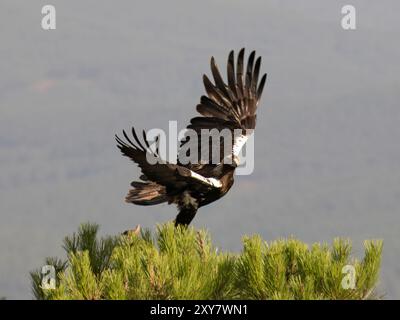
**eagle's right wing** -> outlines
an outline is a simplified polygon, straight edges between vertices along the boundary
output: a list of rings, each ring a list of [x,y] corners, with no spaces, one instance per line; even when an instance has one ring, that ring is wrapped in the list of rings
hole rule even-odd
[[[203,116],[192,118],[190,124],[186,127],[195,131],[197,135],[197,142],[198,158],[202,163],[191,163],[187,166],[197,171],[206,164],[214,163],[211,158],[211,152],[216,146],[220,151],[220,162],[225,158],[223,140],[222,138],[218,146],[210,141],[208,143],[210,152],[203,153],[201,141],[204,137],[200,134],[203,129],[210,130],[215,129],[220,132],[225,129],[231,132],[232,139],[231,143],[232,147],[232,154],[238,156],[242,147],[256,126],[256,113],[266,80],[266,74],[263,75],[259,81],[261,62],[261,57],[256,58],[255,51],[251,52],[246,65],[244,65],[244,48],[238,54],[237,62],[235,67],[234,51],[230,52],[227,64],[227,83],[225,83],[212,56],[211,61],[211,69],[214,80],[213,84],[205,74],[203,80],[207,95],[201,96],[200,102],[197,106],[197,111]],[[177,161],[187,149],[191,149],[190,144],[194,141],[187,134],[181,143],[181,152]],[[241,134],[237,134],[236,129]]]
[[[197,111],[205,117],[213,117],[235,123],[235,128],[248,129],[254,129],[256,124],[256,110],[261,97],[266,80],[266,74],[264,74],[259,82],[260,69],[261,65],[261,56],[255,60],[256,55],[254,50],[250,53],[246,67],[244,64],[244,48],[240,50],[235,67],[234,51],[230,51],[227,64],[227,85],[224,81],[212,56],[211,61],[211,69],[215,84],[213,84],[205,74],[202,79],[208,96],[202,96],[199,106],[197,104]]]

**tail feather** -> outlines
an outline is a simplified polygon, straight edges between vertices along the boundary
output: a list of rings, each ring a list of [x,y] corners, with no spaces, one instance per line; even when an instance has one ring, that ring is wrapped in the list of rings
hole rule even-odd
[[[133,203],[139,205],[154,205],[162,203],[167,201],[167,199],[165,187],[153,182],[131,182],[131,186],[135,188],[130,190],[129,191],[125,199],[125,201],[129,203]]]

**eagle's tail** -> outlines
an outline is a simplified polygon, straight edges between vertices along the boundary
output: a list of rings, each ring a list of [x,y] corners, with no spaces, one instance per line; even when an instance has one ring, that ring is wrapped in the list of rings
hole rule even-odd
[[[129,191],[125,199],[125,201],[129,203],[133,203],[139,205],[154,205],[162,203],[167,201],[166,192],[165,187],[153,182],[131,182],[131,186],[135,188],[130,190]]]

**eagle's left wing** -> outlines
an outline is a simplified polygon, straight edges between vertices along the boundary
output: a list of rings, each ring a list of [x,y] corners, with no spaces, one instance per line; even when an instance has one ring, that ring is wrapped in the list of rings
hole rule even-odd
[[[128,134],[123,130],[125,141],[116,135],[117,146],[121,150],[122,154],[128,157],[140,167],[142,172],[140,179],[145,182],[150,181],[166,188],[167,193],[169,194],[181,191],[188,187],[199,190],[206,190],[209,188],[218,188],[222,186],[218,180],[204,177],[196,173],[189,169],[176,164],[169,163],[161,158],[158,152],[158,147],[155,151],[151,150],[149,142],[147,141],[145,131],[143,131],[142,144],[133,127],[132,130],[132,135],[133,139],[129,138]],[[133,182],[133,184],[140,184],[143,182]]]

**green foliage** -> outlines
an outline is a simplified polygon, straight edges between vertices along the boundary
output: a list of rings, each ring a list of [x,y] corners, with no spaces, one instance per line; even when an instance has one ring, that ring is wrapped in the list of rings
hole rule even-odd
[[[315,244],[310,247],[296,239],[279,240],[268,243],[257,236],[243,238],[243,251],[237,254],[219,252],[212,244],[209,234],[202,230],[197,231],[193,228],[176,228],[170,223],[158,226],[154,238],[148,230],[142,231],[140,235],[133,233],[123,236],[97,239],[98,225],[83,224],[77,233],[64,239],[64,247],[68,255],[67,263],[57,259],[47,259],[46,264],[55,265],[57,277],[57,287],[53,290],[41,288],[41,273],[37,271],[31,273],[33,293],[37,299],[359,299],[376,298],[375,289],[378,278],[383,245],[381,241],[365,241],[365,255],[362,261],[351,258],[351,245],[349,241],[336,238],[331,246]],[[345,288],[343,283],[348,275],[342,271],[345,265],[353,265],[355,272],[354,288]]]
[[[63,247],[66,252],[74,257],[80,252],[87,251],[89,256],[89,261],[91,269],[96,276],[98,276],[109,266],[109,262],[114,248],[120,241],[120,237],[104,237],[98,240],[97,237],[99,226],[96,224],[85,223],[80,226],[78,233],[74,233],[71,237],[65,237]]]
[[[41,284],[42,280],[42,276],[41,269],[38,269],[31,272],[30,273],[32,285],[32,291],[36,299],[40,300],[44,300],[47,298],[46,291],[47,290],[43,290]],[[56,283],[59,283],[60,279],[60,275],[64,272],[67,267],[67,261],[63,261],[55,257],[48,257],[45,260],[44,266],[45,265],[55,266],[54,267],[56,274]]]

